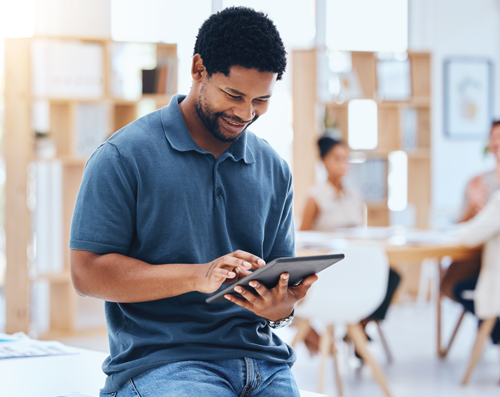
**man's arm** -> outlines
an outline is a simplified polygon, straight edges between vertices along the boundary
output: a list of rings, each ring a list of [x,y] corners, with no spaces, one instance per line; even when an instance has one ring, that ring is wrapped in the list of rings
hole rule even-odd
[[[236,279],[238,275],[247,274],[249,269],[256,269],[264,265],[264,261],[260,258],[247,252],[237,251],[204,264],[176,264],[154,265],[129,257],[119,254],[98,254],[93,252],[78,250],[71,250],[71,275],[75,289],[80,295],[98,298],[108,301],[125,303],[151,301],[175,296],[194,291],[209,293],[217,291],[223,283]]]

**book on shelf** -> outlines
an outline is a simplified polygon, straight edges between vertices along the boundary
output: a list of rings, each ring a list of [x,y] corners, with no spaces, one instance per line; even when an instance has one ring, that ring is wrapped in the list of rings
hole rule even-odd
[[[405,101],[411,98],[410,62],[408,59],[403,61],[395,60],[379,60],[376,67],[377,75],[377,84],[378,88],[377,93],[379,98],[384,101]]]
[[[171,67],[166,63],[162,64],[159,64],[156,68],[147,70],[142,69],[142,94],[160,94],[164,95],[172,93],[173,90],[172,79]]]
[[[350,164],[349,172],[346,179],[349,185],[357,189],[361,194],[364,201],[368,203],[381,202],[387,199],[387,164],[385,159],[377,158],[369,159],[361,163],[356,163]]]
[[[411,151],[417,149],[418,143],[418,119],[417,110],[413,107],[404,107],[401,112],[401,126],[400,130],[402,135],[401,137],[401,141],[404,149]]]
[[[102,66],[104,54],[103,46],[97,43],[88,43],[75,40],[64,41],[53,39],[35,39],[31,43],[33,95],[41,97],[62,98],[98,98],[104,95],[104,79]]]

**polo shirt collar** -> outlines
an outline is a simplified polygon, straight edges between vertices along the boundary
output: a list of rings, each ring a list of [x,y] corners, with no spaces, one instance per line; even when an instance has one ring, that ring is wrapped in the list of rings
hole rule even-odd
[[[193,139],[187,127],[179,107],[179,103],[187,96],[183,95],[174,95],[169,104],[161,109],[161,117],[162,125],[166,138],[170,144],[175,150],[183,152],[190,151],[196,151],[204,154],[209,153],[199,147]],[[248,134],[245,130],[242,137],[237,142],[233,143],[223,156],[227,153],[226,156],[231,158],[235,161],[243,160],[247,165],[255,162],[254,156],[252,151],[248,144]]]

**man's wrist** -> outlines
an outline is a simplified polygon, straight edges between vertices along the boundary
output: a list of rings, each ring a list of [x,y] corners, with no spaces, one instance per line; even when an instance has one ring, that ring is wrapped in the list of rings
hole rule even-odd
[[[289,316],[276,321],[268,320],[267,321],[268,325],[273,329],[277,329],[282,328],[288,325],[293,321],[294,315],[294,310],[292,310],[292,312]]]

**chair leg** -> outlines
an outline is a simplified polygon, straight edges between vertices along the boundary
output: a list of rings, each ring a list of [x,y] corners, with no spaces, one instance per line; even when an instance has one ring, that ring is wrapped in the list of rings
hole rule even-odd
[[[448,343],[447,347],[445,348],[440,349],[439,356],[441,358],[445,358],[451,348],[459,328],[467,311],[464,309],[461,314],[452,334]]]
[[[366,335],[363,330],[360,324],[348,324],[347,328],[349,336],[354,343],[356,349],[364,361],[371,367],[375,377],[377,381],[381,387],[387,397],[391,397],[387,382],[384,374],[380,367],[370,354],[367,348],[367,340]]]
[[[326,362],[328,356],[331,350],[331,334],[328,329],[320,335],[319,349],[321,358],[320,362],[320,366],[318,380],[318,394],[323,392]]]
[[[291,346],[295,348],[295,346],[299,343],[304,341],[308,333],[311,328],[310,323],[308,319],[299,318],[295,318],[294,322],[296,322],[297,328],[297,332],[291,344]]]
[[[393,360],[393,357],[385,337],[383,333],[380,325],[380,321],[375,321],[375,322],[380,339],[384,350],[387,357],[388,363],[392,364]]]
[[[469,363],[465,374],[462,380],[462,385],[466,385],[469,379],[472,372],[478,361],[482,351],[483,346],[486,340],[491,333],[496,322],[496,318],[491,318],[483,321],[480,326],[478,332]]]
[[[335,327],[331,326],[327,328],[327,332],[331,333],[330,334],[331,344],[330,349],[331,347],[330,353],[333,357],[334,365],[335,376],[338,393],[339,396],[343,396],[343,387],[342,380],[340,374],[338,358],[338,352],[336,347],[335,340],[334,328]]]

